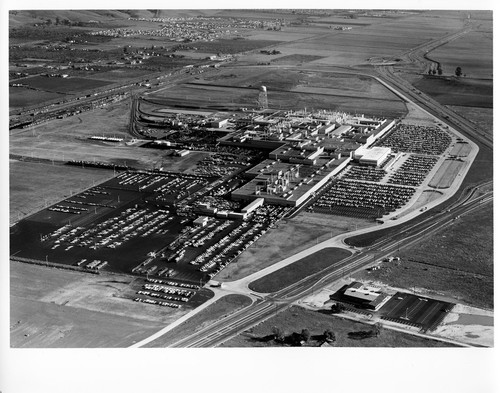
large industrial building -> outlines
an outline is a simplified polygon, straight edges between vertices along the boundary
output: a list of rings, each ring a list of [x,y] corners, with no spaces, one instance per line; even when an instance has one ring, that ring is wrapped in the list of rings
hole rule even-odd
[[[244,201],[262,200],[267,203],[291,206],[299,206],[310,198],[331,178],[342,171],[348,164],[353,159],[364,165],[381,166],[389,157],[392,149],[381,147],[368,147],[395,125],[395,120],[377,119],[370,119],[363,116],[349,116],[345,114],[319,112],[315,114],[309,114],[302,112],[263,111],[261,115],[250,114],[246,117],[238,120],[241,127],[236,131],[220,138],[218,143],[246,147],[269,148],[269,158],[245,172],[245,177],[250,179],[246,184],[232,192],[232,199]]]

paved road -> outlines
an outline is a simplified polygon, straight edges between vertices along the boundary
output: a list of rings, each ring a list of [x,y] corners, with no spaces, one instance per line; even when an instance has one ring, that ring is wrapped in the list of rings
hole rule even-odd
[[[431,236],[441,229],[453,224],[457,215],[467,214],[479,208],[481,203],[493,200],[492,191],[475,198],[472,192],[463,197],[462,201],[449,209],[414,225],[403,234],[404,238],[395,240],[386,239],[359,253],[345,259],[322,271],[271,295],[267,295],[261,300],[255,301],[252,305],[216,322],[193,334],[171,345],[173,347],[214,347],[284,310],[297,300],[311,293],[313,289],[318,290],[352,272],[365,267],[373,263],[373,254],[377,254],[377,260],[393,254],[399,248],[407,247],[421,241],[423,236]]]

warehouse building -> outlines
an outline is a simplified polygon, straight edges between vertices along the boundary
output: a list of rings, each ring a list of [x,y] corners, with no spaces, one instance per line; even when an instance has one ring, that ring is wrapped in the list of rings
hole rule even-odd
[[[357,161],[361,164],[373,166],[380,166],[388,158],[391,153],[391,149],[388,147],[378,147],[366,148],[364,145],[355,150],[353,157],[355,161]]]
[[[382,307],[390,298],[391,296],[381,291],[381,289],[376,287],[366,286],[359,282],[355,281],[329,297],[333,300],[335,300],[369,310],[376,311]]]

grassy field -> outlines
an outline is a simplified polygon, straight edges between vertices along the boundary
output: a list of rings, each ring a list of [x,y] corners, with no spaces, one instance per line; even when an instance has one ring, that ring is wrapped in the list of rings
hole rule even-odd
[[[185,322],[159,338],[146,345],[145,348],[152,348],[165,347],[193,334],[214,322],[243,308],[251,304],[251,299],[244,295],[230,294],[221,298]]]
[[[463,73],[470,78],[475,78],[490,79],[492,83],[493,75],[493,47],[492,24],[492,19],[489,21],[482,21],[479,30],[473,31],[430,52],[429,55],[432,59],[441,62],[444,75],[454,75],[456,67],[461,67]]]
[[[52,160],[84,160],[110,162],[141,168],[151,168],[160,163],[168,154],[164,150],[156,149],[147,149],[136,146],[129,146],[89,140],[87,138],[94,135],[125,138],[129,140],[128,128],[130,101],[125,101],[104,108],[90,111],[74,116],[41,124],[30,130],[13,130],[10,135],[9,142],[11,154],[37,157]]]
[[[33,90],[31,89],[20,87],[9,87],[9,108],[13,109],[26,107],[37,104],[41,102],[48,101],[58,98],[64,98],[65,94],[54,92]]]
[[[492,136],[493,134],[493,108],[481,108],[461,106],[448,106],[453,110],[461,115],[479,126],[487,135]]]
[[[284,344],[277,344],[271,338],[274,326],[281,329],[288,335],[294,332],[299,333],[304,329],[308,329],[312,335],[306,346],[314,347],[322,344],[321,336],[325,330],[330,329],[335,333],[336,341],[332,346],[337,347],[448,347],[452,345],[436,341],[417,337],[404,333],[382,328],[379,336],[361,340],[349,339],[348,333],[353,332],[371,330],[371,326],[342,318],[309,310],[297,306],[293,306],[288,309],[237,336],[221,345],[221,347],[280,347]]]
[[[465,106],[485,108],[492,108],[493,104],[493,86],[491,80],[483,80],[464,78],[457,78],[453,76],[447,77],[425,76],[413,85],[420,90],[428,94],[439,102],[444,105]]]
[[[450,160],[445,160],[444,162],[430,181],[428,185],[434,188],[449,188],[452,184],[464,164],[464,163],[460,161]]]
[[[423,239],[419,244],[408,249],[401,250],[400,255],[402,259],[401,264],[383,264],[380,270],[370,272],[364,271],[357,274],[355,278],[379,281],[399,288],[410,288],[414,287],[440,294],[444,294],[461,302],[479,307],[493,308],[493,203],[487,203],[479,210],[471,214],[463,215],[450,227],[431,237]]]
[[[270,230],[222,271],[217,275],[217,279],[223,281],[233,281],[249,275],[293,255],[318,243],[345,232],[366,227],[374,224],[365,220],[343,217],[333,217],[320,214],[304,212],[279,224],[278,228]]]
[[[33,213],[39,210],[45,206],[45,201],[49,205],[66,197],[70,196],[70,192],[76,192],[91,187],[112,177],[114,171],[87,168],[83,169],[78,167],[59,165],[53,165],[46,163],[25,162],[13,160],[10,160],[9,171],[10,178],[9,187],[10,201],[10,222],[16,221],[20,218]]]
[[[357,64],[365,64],[372,58],[391,58],[411,48],[450,31],[461,28],[463,24],[463,16],[458,13],[449,12],[445,15],[430,11],[408,15],[393,19],[383,18],[365,18],[355,21],[352,30],[347,31],[323,30],[323,34],[318,34],[313,37],[280,45],[280,51],[285,55],[302,55],[321,56],[322,58],[312,62],[316,64],[335,65],[343,66]],[[317,22],[336,22],[327,16],[326,18],[318,18]],[[348,22],[345,18],[340,22]],[[303,30],[307,31],[307,26],[304,26]]]
[[[81,91],[95,89],[109,84],[109,81],[100,80],[88,78],[77,78],[73,77],[69,78],[60,78],[52,77],[52,78],[41,76],[36,76],[22,80],[23,83],[37,89],[53,92],[66,93],[73,93]]]
[[[93,275],[71,271],[43,267],[16,262],[10,262],[11,312],[11,347],[57,348],[64,347],[126,347],[148,336],[179,317],[189,310],[183,308],[179,311],[137,303],[123,296],[129,295],[134,278],[128,276],[112,275]]]
[[[275,292],[285,288],[294,283],[319,271],[326,268],[339,261],[351,255],[351,252],[343,249],[330,247],[319,251],[265,276],[250,283],[249,288],[254,291],[262,293],[266,293]]]

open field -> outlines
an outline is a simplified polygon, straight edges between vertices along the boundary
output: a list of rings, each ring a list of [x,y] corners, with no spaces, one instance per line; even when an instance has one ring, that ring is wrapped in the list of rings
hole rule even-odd
[[[214,322],[239,310],[251,304],[251,299],[243,295],[234,294],[230,294],[221,298],[185,322],[159,338],[146,345],[145,348],[151,348],[165,347],[190,335],[200,330]]]
[[[220,70],[217,74],[200,79],[194,83],[188,83],[158,92],[157,97],[172,99],[172,104],[182,102],[188,105],[196,105],[201,107],[214,104],[233,107],[257,107],[258,87],[264,84],[268,90],[268,100],[270,108],[295,109],[311,108],[320,109],[328,109],[356,113],[361,110],[368,115],[395,117],[403,116],[407,111],[404,103],[391,92],[374,80],[368,77],[339,73],[328,73],[275,69],[263,67],[245,67]]]
[[[11,347],[125,347],[148,336],[186,312],[187,308],[179,311],[134,302],[123,297],[129,292],[134,279],[128,276],[112,275],[93,275],[14,262],[10,262],[11,282]]]
[[[280,269],[254,281],[249,284],[249,288],[254,291],[262,293],[269,293],[278,291],[285,288],[290,285],[323,269],[351,255],[351,252],[344,249],[330,247],[319,251],[302,259]]]
[[[288,335],[294,332],[300,333],[302,329],[308,329],[312,335],[306,346],[315,347],[322,343],[321,336],[325,330],[330,329],[335,333],[336,340],[333,346],[338,347],[449,347],[453,345],[414,336],[400,332],[382,328],[379,336],[361,340],[350,339],[347,334],[351,332],[372,330],[372,326],[335,316],[309,310],[297,306],[293,306],[288,309],[237,336],[221,345],[221,347],[280,347],[284,345],[275,343],[272,339],[273,327],[281,329]]]
[[[488,21],[484,21],[479,29],[471,32],[428,53],[430,58],[441,63],[444,75],[454,75],[456,67],[461,67],[462,73],[467,75],[467,78],[471,78],[490,79],[490,83],[492,83],[493,75],[493,43],[492,20]]]
[[[420,90],[428,94],[439,102],[444,105],[449,105],[471,107],[492,108],[493,102],[493,86],[491,80],[484,80],[464,78],[458,78],[454,76],[446,77],[436,77],[425,75],[413,85]]]
[[[430,181],[428,186],[440,189],[443,188],[449,188],[453,183],[457,175],[460,171],[464,163],[460,161],[454,160],[445,160],[444,162]]]
[[[34,88],[51,92],[68,93],[73,93],[85,90],[90,90],[102,87],[111,83],[108,81],[86,78],[77,78],[73,77],[69,78],[63,78],[39,76],[35,76],[27,79],[23,79],[22,83]]]
[[[44,207],[46,203],[50,205],[69,196],[71,192],[76,192],[90,187],[94,184],[98,184],[103,181],[107,180],[113,176],[113,171],[98,169],[86,168],[84,169],[72,166],[54,165],[47,163],[24,162],[15,160],[10,160],[9,170],[10,180],[9,184],[10,204],[10,222],[16,221],[20,218],[33,213]]]
[[[493,134],[493,108],[472,107],[464,106],[454,106],[450,105],[449,107],[462,116],[466,118],[479,126],[487,135],[492,136]]]
[[[13,109],[26,107],[37,104],[41,102],[48,101],[58,98],[64,98],[65,94],[54,92],[34,90],[22,87],[9,87],[9,108]]]
[[[56,120],[36,126],[32,129],[16,130],[11,131],[9,141],[11,154],[30,156],[52,160],[83,160],[109,162],[136,167],[151,168],[159,163],[168,154],[164,151],[157,149],[146,149],[136,146],[129,146],[98,141],[93,141],[85,139],[94,135],[129,139],[128,128],[130,102],[126,101],[111,105],[105,108],[89,111],[78,115]]]
[[[271,230],[262,236],[258,241],[244,252],[240,256],[217,275],[217,280],[224,281],[233,281],[249,275],[295,254],[316,244],[342,233],[359,229],[373,225],[373,223],[361,219],[342,217],[332,217],[321,214],[304,212],[293,218],[279,223],[277,228]]]
[[[409,15],[401,18],[388,19],[384,18],[365,18],[356,20],[352,30],[346,31],[324,30],[324,34],[319,34],[311,38],[279,45],[281,52],[285,55],[297,54],[322,56],[322,58],[314,62],[318,64],[339,65],[366,64],[370,58],[390,58],[402,52],[442,34],[462,27],[463,23],[461,19],[463,16],[459,14],[436,15],[433,11]]]
[[[421,243],[408,249],[403,249],[399,254],[402,259],[400,264],[386,263],[382,264],[382,269],[370,272],[364,271],[355,274],[355,278],[379,281],[399,288],[420,288],[431,293],[445,294],[462,302],[480,307],[493,308],[493,208],[492,203],[488,203],[480,210],[472,214],[461,216],[452,227],[438,233],[432,237],[423,239]]]

